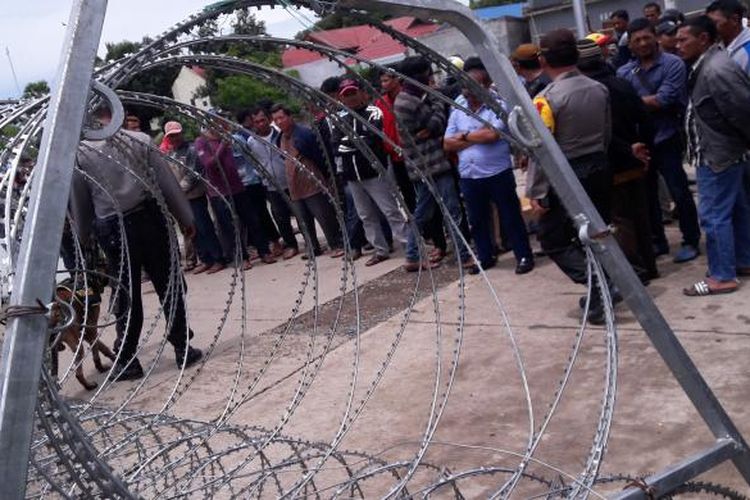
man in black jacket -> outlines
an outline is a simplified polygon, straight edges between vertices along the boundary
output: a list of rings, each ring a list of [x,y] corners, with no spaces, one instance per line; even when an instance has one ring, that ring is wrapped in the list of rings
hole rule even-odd
[[[705,234],[709,267],[707,277],[684,290],[686,296],[701,296],[733,292],[740,288],[736,277],[750,275],[750,206],[742,181],[744,171],[750,161],[748,150],[750,146],[750,78],[717,44],[717,29],[709,17],[702,16],[688,22],[678,30],[678,52],[690,68],[688,87],[690,98],[687,116],[690,160],[695,162],[699,199],[699,214]]]
[[[611,66],[606,63],[599,47],[591,40],[585,39],[578,42],[579,58],[578,67],[582,73],[606,86],[609,91],[612,121],[612,137],[608,153],[613,180],[611,215],[613,223],[617,226],[616,237],[632,265],[644,282],[658,277],[655,255],[653,251],[646,180],[646,174],[650,157],[649,147],[653,143],[654,129],[650,116],[638,94],[629,82],[616,76]]]
[[[340,168],[343,178],[351,192],[356,210],[363,224],[367,239],[375,248],[375,254],[366,262],[366,266],[371,266],[388,259],[390,251],[388,243],[380,222],[379,209],[384,214],[391,228],[394,240],[406,244],[406,220],[398,205],[388,181],[381,173],[387,171],[387,157],[382,140],[374,130],[383,131],[382,112],[377,106],[369,104],[369,97],[360,87],[359,83],[352,79],[344,79],[340,85],[338,98],[348,109],[339,113],[339,119],[349,125],[353,133],[334,126],[332,132],[332,143],[334,155],[340,160]],[[375,156],[380,167],[380,172],[371,159],[365,152]],[[371,128],[364,125],[361,120],[365,120]]]

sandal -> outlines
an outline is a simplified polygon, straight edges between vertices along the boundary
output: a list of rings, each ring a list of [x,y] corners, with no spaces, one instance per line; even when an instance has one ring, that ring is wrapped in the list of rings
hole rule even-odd
[[[727,294],[732,293],[738,290],[739,284],[733,287],[723,288],[712,288],[706,280],[695,283],[692,287],[683,289],[683,294],[690,297],[700,297],[712,295]]]
[[[403,266],[404,271],[411,273],[416,272],[420,270],[431,270],[436,268],[440,266],[440,264],[435,262],[425,261],[419,262],[411,261],[407,261]]]
[[[329,256],[331,258],[339,258],[344,256],[346,252],[342,249],[332,249]]]
[[[374,254],[365,264],[366,267],[370,267],[376,265],[389,259],[389,256],[386,256]]]
[[[242,268],[243,271],[245,271],[249,270],[253,268],[253,266],[250,259],[248,257],[248,259],[244,261]]]
[[[439,248],[435,248],[428,254],[429,260],[432,263],[438,263],[442,261],[445,257],[447,252]]]

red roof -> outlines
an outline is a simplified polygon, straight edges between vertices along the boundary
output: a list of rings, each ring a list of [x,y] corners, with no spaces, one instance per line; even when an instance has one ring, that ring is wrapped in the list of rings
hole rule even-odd
[[[405,52],[406,48],[388,35],[369,25],[364,25],[310,33],[306,36],[306,40],[340,50],[351,51],[361,57],[371,60],[375,60]],[[413,38],[418,38],[434,32],[440,27],[436,24],[423,22],[413,17],[401,17],[384,22],[385,24]],[[289,48],[282,55],[282,63],[285,68],[294,67],[324,58],[319,53],[303,49]]]

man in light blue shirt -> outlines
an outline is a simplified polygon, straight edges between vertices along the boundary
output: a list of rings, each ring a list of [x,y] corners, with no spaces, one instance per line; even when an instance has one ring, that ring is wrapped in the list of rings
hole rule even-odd
[[[497,207],[502,225],[517,261],[516,274],[525,274],[533,269],[534,261],[516,190],[509,145],[501,136],[507,127],[500,117],[466,88],[456,102],[472,111],[470,115],[459,109],[452,109],[445,135],[444,145],[445,151],[457,153],[459,161],[460,186],[467,206],[472,235],[475,242],[478,258],[482,268],[487,269],[495,265],[496,259],[493,253],[493,241],[490,211],[490,200]],[[466,62],[464,68],[468,75],[481,86],[489,90],[492,81],[479,58],[469,58]]]

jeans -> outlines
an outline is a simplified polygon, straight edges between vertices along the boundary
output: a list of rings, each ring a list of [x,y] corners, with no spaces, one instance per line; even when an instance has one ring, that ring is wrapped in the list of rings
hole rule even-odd
[[[210,266],[223,261],[221,245],[217,236],[213,220],[212,220],[208,210],[208,203],[205,195],[197,198],[189,200],[194,217],[196,229],[195,247],[199,258],[202,263]]]
[[[655,168],[649,176],[649,197],[651,225],[656,244],[660,246],[668,245],[664,232],[658,196],[658,178],[657,173],[661,173],[666,183],[679,214],[679,225],[683,238],[683,243],[697,248],[700,240],[700,230],[695,202],[689,188],[687,176],[682,164],[682,149],[680,139],[676,136],[654,146],[652,154],[652,164]]]
[[[513,250],[516,260],[533,257],[525,224],[522,217],[520,203],[516,191],[516,184],[512,169],[508,169],[496,175],[480,179],[460,179],[460,185],[467,207],[471,231],[477,250],[477,255],[482,266],[489,266],[494,262],[493,241],[493,232],[490,202],[494,203],[498,210],[501,220],[501,224],[506,233],[507,241]]]
[[[460,262],[465,262],[469,256],[468,250],[460,236],[460,228],[462,221],[462,213],[458,194],[452,174],[448,172],[435,176],[432,180],[436,190],[447,210],[444,220],[446,231],[458,245]],[[427,185],[421,181],[415,183],[416,197],[416,206],[413,217],[420,233],[428,222],[438,210],[438,205]],[[420,258],[417,240],[418,235],[413,231],[409,231],[406,253],[406,260],[413,262],[418,262]],[[459,231],[454,231],[454,228],[448,217],[459,227]]]
[[[407,238],[407,231],[406,220],[398,205],[388,182],[384,179],[378,177],[356,182],[350,181],[347,186],[351,192],[354,204],[362,222],[367,239],[375,248],[377,255],[386,256],[390,253],[387,232],[391,233],[391,243],[395,239],[405,245]],[[385,216],[386,224],[382,223]]]
[[[737,267],[746,268],[750,267],[750,207],[743,183],[743,176],[749,162],[740,162],[718,173],[706,166],[700,166],[697,170],[697,177],[701,223],[705,232],[709,272],[710,277],[720,281],[735,280]]]
[[[292,212],[291,200],[288,199],[290,193],[283,194],[277,191],[267,191],[266,194],[270,205],[273,218],[286,247],[294,249],[298,249],[298,245],[291,222]]]
[[[143,324],[143,309],[141,293],[141,269],[147,272],[158,295],[166,319],[171,322],[167,339],[176,349],[184,349],[193,332],[188,329],[184,298],[184,279],[178,265],[172,273],[168,224],[155,202],[145,202],[142,209],[125,216],[123,220],[127,249],[127,258],[121,268],[122,251],[120,225],[117,217],[97,220],[95,225],[97,239],[107,258],[108,274],[116,278],[125,289],[129,291],[130,297],[113,283],[113,294],[116,298],[114,313],[119,319],[116,325],[118,343],[122,346],[118,363],[126,364],[135,356]]]

